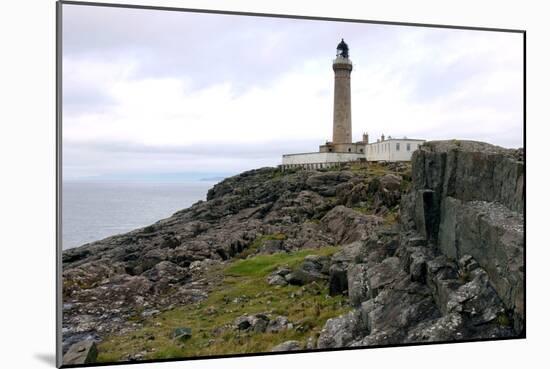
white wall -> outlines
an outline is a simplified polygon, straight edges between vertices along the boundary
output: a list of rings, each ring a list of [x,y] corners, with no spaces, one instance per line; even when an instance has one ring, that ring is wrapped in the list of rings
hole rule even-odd
[[[401,139],[390,139],[379,142],[366,145],[366,157],[368,161],[411,161],[412,153],[425,141],[421,140]],[[407,151],[407,145],[410,145],[410,149]],[[397,146],[399,143],[399,150],[397,150]]]
[[[364,154],[350,153],[339,153],[327,152],[323,153],[316,152],[312,153],[291,154],[283,155],[282,164],[285,165],[317,164],[326,163],[336,163],[359,160],[361,158],[365,158]]]

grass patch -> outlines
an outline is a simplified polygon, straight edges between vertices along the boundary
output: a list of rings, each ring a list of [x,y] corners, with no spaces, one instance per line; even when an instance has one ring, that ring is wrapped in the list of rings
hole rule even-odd
[[[501,326],[507,327],[511,326],[511,322],[508,316],[504,313],[499,313],[497,317],[497,323]]]
[[[225,266],[222,272],[223,280],[220,286],[213,291],[205,301],[164,312],[144,322],[143,328],[130,333],[110,336],[98,345],[98,361],[102,362],[126,360],[129,354],[141,353],[145,359],[179,358],[210,355],[267,352],[274,346],[288,340],[297,340],[303,343],[311,336],[317,336],[327,319],[337,316],[350,310],[347,300],[344,296],[329,297],[327,283],[320,284],[314,283],[304,286],[285,286],[281,287],[269,286],[266,281],[266,276],[273,270],[282,266],[293,267],[302,262],[306,255],[331,255],[337,250],[336,246],[303,250],[295,252],[253,256],[245,260],[236,260]],[[285,315],[294,324],[294,328],[277,333],[258,333],[237,331],[231,325],[236,318],[244,314],[253,314],[264,312],[274,315]],[[172,338],[173,331],[179,327],[188,327],[192,329],[192,337],[182,342]]]
[[[373,176],[377,177],[382,176],[389,173],[394,173],[385,166],[381,164],[376,162],[371,162],[373,163],[369,163],[369,165],[367,169],[367,173],[369,176]]]
[[[398,223],[399,219],[399,214],[395,211],[391,211],[384,215],[384,224],[387,225],[393,225]]]
[[[367,215],[373,214],[372,208],[368,204],[365,206],[360,206],[352,207],[352,209],[360,213]]]
[[[269,255],[260,255],[244,260],[240,260],[233,263],[225,270],[225,274],[229,276],[258,277],[265,277],[279,266],[286,265],[292,268],[302,262],[306,255],[316,254],[317,255],[331,255],[336,251],[336,247],[325,247],[318,249],[307,249],[298,251],[291,253],[277,253]]]

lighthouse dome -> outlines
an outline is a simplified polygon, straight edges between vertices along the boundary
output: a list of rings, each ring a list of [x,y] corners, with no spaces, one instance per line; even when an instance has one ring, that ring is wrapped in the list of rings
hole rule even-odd
[[[349,48],[347,44],[345,42],[343,38],[340,43],[337,46],[337,56],[348,58],[349,56]]]

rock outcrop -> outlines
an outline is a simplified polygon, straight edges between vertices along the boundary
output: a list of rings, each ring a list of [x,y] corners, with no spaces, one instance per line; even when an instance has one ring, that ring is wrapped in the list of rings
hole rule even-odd
[[[525,309],[524,304],[524,165],[521,150],[510,150],[483,143],[464,141],[427,142],[412,155],[412,187],[406,195],[402,196],[398,240],[389,248],[390,240],[380,241],[389,234],[380,227],[365,240],[344,247],[331,261],[331,291],[347,293],[355,310],[340,317],[328,321],[317,342],[318,348],[380,345],[419,342],[430,342],[524,336]]]
[[[522,332],[525,314],[524,299],[524,212],[525,193],[523,151],[505,149],[485,143],[466,141],[429,142],[413,155],[413,191],[407,196],[408,208],[408,218],[421,233],[436,246],[437,250],[454,262],[469,254],[487,272],[490,282],[508,311],[512,312],[515,330]]]
[[[144,228],[64,251],[63,256],[63,306],[64,352],[72,344],[82,340],[97,340],[114,332],[129,332],[139,328],[147,317],[170,308],[204,300],[221,280],[212,276],[216,269],[235,259],[257,254],[285,253],[305,248],[317,248],[362,240],[382,222],[382,218],[346,207],[344,203],[366,206],[365,200],[375,197],[376,191],[367,195],[366,185],[374,177],[363,171],[338,170],[330,171],[281,171],[275,168],[262,168],[225,179],[208,191],[207,201],[200,201],[168,218]],[[318,260],[313,256],[300,267],[273,275],[269,282],[272,286],[301,285],[317,280],[324,281],[329,280],[328,260]],[[352,191],[347,193],[343,188],[349,185]],[[400,171],[390,171],[398,176]],[[339,198],[337,192],[346,198]]]
[[[524,282],[524,166],[522,150],[510,150],[483,143],[464,141],[441,141],[424,143],[413,155],[412,168],[406,163],[376,164],[377,171],[344,169],[282,171],[272,168],[253,170],[222,181],[208,192],[207,199],[147,227],[63,252],[63,304],[64,353],[75,343],[99,341],[108,334],[136,331],[150,318],[173,308],[205,300],[220,284],[219,270],[235,260],[253,257],[277,257],[279,253],[333,246],[338,250],[329,256],[302,254],[301,262],[270,269],[262,277],[269,289],[327,287],[330,296],[344,296],[349,312],[326,321],[324,328],[304,341],[286,341],[274,347],[273,351],[497,338],[502,337],[523,337],[525,330]],[[306,331],[304,322],[290,323],[284,312],[249,313],[231,318],[224,328],[239,335],[276,334],[291,329]],[[190,331],[181,336],[192,340]]]
[[[63,363],[66,365],[79,365],[92,364],[96,362],[98,351],[95,342],[91,340],[79,342],[71,346],[68,351],[63,358]]]

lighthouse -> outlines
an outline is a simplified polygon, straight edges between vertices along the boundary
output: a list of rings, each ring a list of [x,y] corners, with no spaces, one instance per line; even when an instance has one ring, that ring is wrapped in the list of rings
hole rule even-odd
[[[324,144],[320,145],[318,152],[310,152],[290,154],[283,154],[281,169],[302,168],[312,170],[327,168],[351,162],[386,161],[411,161],[412,153],[425,141],[406,138],[398,139],[388,136],[387,140],[383,135],[377,142],[369,143],[369,134],[364,132],[361,141],[352,142],[351,90],[351,74],[353,66],[349,56],[349,47],[342,38],[336,48],[336,58],[332,59],[332,68],[334,72],[334,85],[333,124],[332,141],[327,140]],[[330,125],[330,116],[326,116],[326,124]],[[329,60],[327,60],[327,68],[329,65]],[[365,123],[359,121],[360,125]]]
[[[350,81],[351,73],[353,68],[351,60],[349,58],[349,47],[343,40],[338,44],[336,57],[333,61],[332,66],[334,73],[334,94],[333,117],[333,137],[332,142],[338,152],[340,144],[352,144],[351,100]]]
[[[366,142],[361,141],[354,143],[352,140],[352,123],[351,100],[351,74],[353,67],[352,63],[349,57],[349,47],[342,38],[336,49],[336,57],[332,62],[332,68],[334,72],[334,90],[333,113],[333,122],[332,141],[328,141],[319,147],[320,152],[337,153],[357,153],[362,154],[364,151],[364,146]]]

